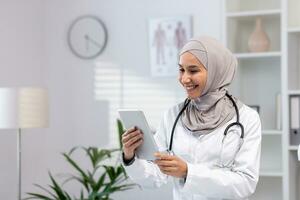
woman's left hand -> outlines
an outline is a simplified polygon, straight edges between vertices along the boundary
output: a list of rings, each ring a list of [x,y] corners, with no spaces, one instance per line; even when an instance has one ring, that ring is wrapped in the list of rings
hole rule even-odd
[[[186,178],[187,174],[187,163],[180,158],[176,156],[171,155],[164,153],[157,152],[153,155],[157,158],[154,162],[158,165],[159,169],[160,167],[161,172],[167,175],[168,175],[180,178]]]

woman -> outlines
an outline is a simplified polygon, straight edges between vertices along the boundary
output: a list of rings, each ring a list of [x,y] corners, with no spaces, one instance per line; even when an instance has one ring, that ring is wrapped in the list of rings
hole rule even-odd
[[[153,186],[157,187],[167,182],[168,177],[172,177],[174,183],[173,194],[174,199],[246,199],[254,193],[259,176],[261,136],[261,125],[258,113],[247,106],[237,99],[228,95],[228,87],[232,81],[237,67],[237,61],[231,52],[216,40],[209,37],[192,38],[182,49],[179,56],[179,81],[186,91],[189,100],[173,107],[166,112],[159,128],[155,135],[156,141],[162,151],[168,148],[170,141],[173,124],[179,112],[183,111],[174,130],[172,150],[174,154],[160,152],[154,153],[157,159],[152,163],[135,157],[135,150],[143,143],[143,133],[134,127],[126,131],[122,138],[123,148],[123,160],[126,171],[133,181],[143,186]],[[237,125],[229,125],[239,120],[243,127]]]

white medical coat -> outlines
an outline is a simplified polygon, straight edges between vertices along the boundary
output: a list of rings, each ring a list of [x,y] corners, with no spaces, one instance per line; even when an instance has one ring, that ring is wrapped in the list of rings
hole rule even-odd
[[[129,177],[136,183],[146,188],[158,187],[168,182],[168,179],[173,181],[173,200],[208,200],[231,199],[248,199],[249,196],[254,193],[259,177],[260,156],[261,148],[261,125],[258,113],[244,104],[239,110],[240,116],[240,122],[244,125],[245,134],[243,144],[238,151],[238,145],[240,132],[239,128],[235,126],[231,128],[228,134],[232,136],[222,149],[222,140],[224,136],[224,131],[228,124],[236,121],[236,117],[221,127],[208,134],[195,137],[183,127],[181,121],[179,120],[175,130],[173,142],[173,152],[187,162],[188,167],[186,180],[167,176],[160,171],[156,164],[135,157],[135,161],[129,166],[124,166]],[[170,136],[172,127],[179,110],[179,105],[173,107],[165,113],[158,130],[155,135],[155,139],[161,151],[165,151],[169,144]]]

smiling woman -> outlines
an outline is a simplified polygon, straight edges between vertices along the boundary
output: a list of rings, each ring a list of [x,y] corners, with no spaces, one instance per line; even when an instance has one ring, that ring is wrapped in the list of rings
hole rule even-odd
[[[152,163],[135,156],[135,151],[143,142],[143,133],[136,127],[128,129],[123,135],[123,163],[128,174],[134,181],[144,186],[159,186],[167,182],[168,177],[172,178],[174,184],[173,191],[174,199],[178,200],[189,199],[202,200],[217,199],[246,199],[254,193],[258,181],[261,140],[261,125],[258,113],[235,98],[228,94],[228,88],[233,79],[237,66],[237,61],[231,52],[215,39],[208,37],[200,37],[189,40],[183,47],[179,55],[179,81],[188,94],[184,102],[170,108],[165,114],[155,135],[156,142],[159,146],[160,152],[155,153],[156,160]]]

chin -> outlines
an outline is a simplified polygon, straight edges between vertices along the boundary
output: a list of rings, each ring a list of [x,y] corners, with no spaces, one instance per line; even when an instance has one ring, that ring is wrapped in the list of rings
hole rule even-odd
[[[198,98],[199,97],[201,96],[199,95],[197,95],[193,94],[195,95],[188,94],[188,98],[193,100]]]

